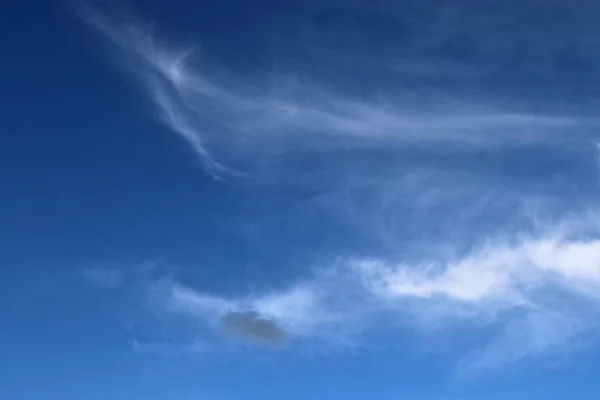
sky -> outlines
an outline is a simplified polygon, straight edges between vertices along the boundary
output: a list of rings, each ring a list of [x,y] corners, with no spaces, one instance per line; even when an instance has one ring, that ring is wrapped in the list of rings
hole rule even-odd
[[[12,3],[0,16],[0,179],[0,398],[14,400],[132,400],[343,399],[478,400],[597,399],[600,385],[595,373],[600,367],[600,118],[599,3],[589,0],[386,0],[126,1],[74,0]]]

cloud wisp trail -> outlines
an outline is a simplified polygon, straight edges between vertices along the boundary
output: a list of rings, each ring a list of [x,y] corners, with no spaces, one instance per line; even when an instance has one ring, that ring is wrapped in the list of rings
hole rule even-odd
[[[241,82],[237,85],[223,83],[198,67],[198,54],[192,47],[184,48],[169,45],[157,35],[154,27],[136,18],[120,19],[86,6],[81,13],[83,19],[108,39],[118,49],[123,65],[130,68],[156,107],[164,124],[189,143],[209,171],[216,176],[230,173],[246,176],[276,169],[278,160],[289,152],[355,149],[386,149],[411,144],[434,146],[459,146],[463,148],[484,148],[539,143],[562,145],[583,135],[573,133],[573,129],[597,126],[597,120],[587,117],[535,112],[524,107],[495,106],[493,99],[453,99],[438,93],[429,98],[426,105],[415,105],[410,92],[390,90],[377,97],[344,96],[326,88],[304,83],[297,79],[279,79],[269,76],[253,88]]]
[[[492,97],[433,94],[415,103],[415,94],[385,86],[374,95],[345,94],[328,86],[308,83],[308,78],[281,80],[268,76],[252,85],[233,79],[219,79],[198,67],[198,53],[191,47],[178,48],[159,38],[154,27],[134,17],[122,19],[93,7],[81,7],[80,17],[107,39],[155,107],[163,123],[189,144],[208,172],[215,178],[280,188],[289,185],[321,190],[321,201],[365,235],[399,248],[367,257],[362,254],[333,254],[334,264],[318,267],[312,276],[280,290],[256,295],[222,296],[171,281],[147,282],[160,308],[220,332],[224,331],[255,343],[268,345],[320,341],[366,345],[369,332],[405,329],[407,322],[419,329],[443,330],[445,326],[457,324],[477,335],[494,329],[487,345],[460,355],[459,369],[466,374],[515,362],[527,357],[561,352],[585,341],[597,327],[594,321],[600,301],[600,232],[596,229],[595,192],[585,186],[596,181],[585,173],[595,174],[596,140],[590,139],[599,121],[584,114],[542,112],[525,102],[508,106]],[[443,68],[428,68],[426,73],[455,77]],[[404,67],[401,74],[424,75],[423,67],[415,71]]]
[[[446,326],[458,326],[474,335],[483,334],[492,326],[495,332],[483,348],[469,347],[460,357],[459,372],[470,374],[516,362],[530,356],[555,355],[584,343],[598,327],[594,321],[598,314],[600,281],[600,238],[576,238],[578,232],[561,226],[552,236],[526,237],[511,243],[492,241],[456,259],[424,259],[413,264],[392,262],[380,259],[341,258],[334,266],[316,269],[312,277],[281,290],[255,296],[223,297],[196,290],[172,281],[162,282],[158,303],[172,313],[212,327],[216,331],[224,327],[226,331],[260,344],[272,345],[290,341],[337,344],[342,343],[369,347],[368,338],[370,333],[380,331],[394,332],[401,326],[414,332],[425,331],[443,333]]]

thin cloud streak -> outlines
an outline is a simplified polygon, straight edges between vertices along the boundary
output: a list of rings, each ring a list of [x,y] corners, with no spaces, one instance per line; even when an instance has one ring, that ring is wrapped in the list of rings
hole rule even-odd
[[[597,126],[597,121],[593,118],[532,113],[526,110],[499,108],[490,101],[478,98],[471,101],[442,100],[444,96],[431,97],[429,106],[414,106],[403,94],[391,88],[377,96],[386,100],[342,96],[332,91],[295,80],[271,83],[269,91],[246,91],[222,85],[194,65],[195,51],[191,48],[179,49],[164,44],[156,35],[156,29],[133,17],[128,20],[119,20],[92,7],[86,7],[81,18],[101,33],[120,50],[122,62],[131,69],[156,106],[164,123],[188,142],[204,163],[208,171],[215,175],[234,173],[242,176],[253,173],[252,166],[276,158],[287,151],[302,149],[313,150],[337,148],[387,148],[411,143],[454,144],[466,147],[492,147],[540,142],[561,145],[567,137],[573,140],[574,132],[565,133],[565,129]],[[236,165],[235,159],[244,159],[243,165]]]

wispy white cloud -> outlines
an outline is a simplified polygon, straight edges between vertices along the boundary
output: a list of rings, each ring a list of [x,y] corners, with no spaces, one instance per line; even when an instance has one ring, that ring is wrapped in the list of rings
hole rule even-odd
[[[443,263],[436,261],[419,265],[383,266],[379,263],[368,262],[359,266],[369,289],[386,303],[395,304],[398,309],[408,309],[420,323],[463,320],[496,324],[496,335],[485,348],[477,350],[461,362],[461,370],[471,373],[482,368],[490,368],[533,356],[537,356],[575,346],[577,338],[589,329],[596,329],[594,309],[599,305],[597,292],[600,287],[600,242],[598,237],[573,239],[558,234],[537,238],[521,238],[510,244],[491,242],[459,259]],[[405,300],[409,298],[418,300],[407,306]]]
[[[387,147],[411,143],[422,143],[485,147],[536,142],[565,144],[563,139],[576,135],[573,131],[565,132],[568,128],[598,126],[595,119],[575,115],[545,114],[519,107],[497,106],[492,99],[473,98],[469,99],[449,98],[438,93],[416,102],[401,89],[387,88],[376,96],[344,96],[326,88],[297,79],[282,80],[273,76],[266,76],[260,84],[226,85],[198,67],[194,60],[199,57],[193,48],[176,48],[158,36],[156,28],[136,18],[118,19],[93,7],[86,7],[81,14],[83,19],[105,36],[120,49],[122,63],[131,69],[156,106],[164,123],[188,142],[205,163],[209,171],[216,175],[234,172],[241,174],[256,173],[260,165],[276,162],[284,151]]]
[[[341,259],[333,266],[314,269],[313,277],[279,290],[245,296],[221,296],[183,285],[171,279],[145,283],[153,295],[152,306],[209,328],[217,337],[224,333],[240,337],[258,345],[317,343],[328,345],[360,345],[368,348],[371,344],[364,341],[372,332],[402,333],[409,329],[416,335],[423,330],[430,331],[429,340],[444,336],[447,327],[458,325],[466,327],[477,345],[468,346],[458,354],[457,373],[471,375],[528,359],[550,355],[559,355],[583,345],[589,336],[600,327],[595,321],[600,299],[600,236],[591,236],[578,221],[543,230],[538,236],[521,235],[508,240],[489,240],[458,257],[441,258],[437,256],[410,264],[373,259]],[[215,340],[203,336],[204,329],[199,329],[198,340]]]
[[[560,151],[574,144],[596,146],[585,129],[597,125],[597,120],[576,115],[539,113],[526,106],[501,107],[491,98],[448,99],[435,96],[416,102],[400,90],[386,88],[375,96],[343,95],[324,86],[293,80],[272,80],[268,89],[263,89],[271,76],[254,85],[229,85],[196,67],[197,53],[190,48],[176,48],[159,39],[154,28],[135,18],[118,20],[93,8],[83,8],[81,17],[119,48],[122,62],[131,69],[155,105],[164,124],[187,141],[215,177],[256,177],[266,172],[282,178],[277,182],[299,179],[298,174],[291,173],[286,161],[299,153],[307,154],[318,168],[310,173],[331,193],[331,203],[358,221],[356,230],[378,238],[389,237],[392,243],[409,242],[407,220],[420,227],[428,224],[442,232],[456,232],[475,215],[488,217],[468,235],[458,234],[421,242],[419,257],[381,254],[368,258],[355,254],[339,254],[335,266],[316,269],[313,277],[272,292],[223,296],[170,280],[146,281],[154,307],[187,319],[217,333],[232,333],[259,344],[310,341],[355,343],[370,331],[399,329],[394,320],[411,321],[416,328],[439,329],[454,323],[472,324],[472,334],[485,336],[486,326],[494,331],[484,347],[472,348],[460,356],[459,370],[467,373],[565,349],[596,327],[591,320],[600,301],[600,237],[591,214],[576,220],[561,210],[548,227],[531,220],[532,229],[522,229],[509,221],[489,222],[499,210],[517,221],[531,217],[513,205],[535,204],[548,193],[526,182],[519,185],[500,179],[502,172],[472,165],[458,172],[457,164],[470,151],[498,152],[507,147],[536,146]],[[398,154],[392,162],[381,160],[390,149],[405,150],[411,146],[426,150],[443,148],[450,167],[411,168],[419,163],[400,163]],[[376,159],[373,166],[364,161],[368,156]],[[431,68],[426,74],[436,74],[439,69]]]
[[[453,263],[442,265],[435,263],[418,266],[403,266],[392,268],[372,263],[363,266],[370,281],[376,283],[373,289],[383,297],[410,296],[428,299],[440,296],[455,300],[477,304],[483,301],[497,299],[514,304],[519,304],[527,300],[522,291],[528,291],[549,283],[547,279],[558,281],[574,291],[590,295],[594,293],[593,289],[600,285],[600,240],[570,241],[555,237],[527,240],[515,246],[506,246],[495,243]]]
[[[287,337],[298,338],[326,335],[328,331],[339,318],[334,315],[333,311],[323,307],[323,303],[329,301],[323,296],[321,282],[312,282],[296,285],[285,290],[248,297],[226,298],[201,292],[169,280],[157,283],[161,289],[154,292],[159,304],[167,311],[205,323],[213,329],[217,331],[223,327],[257,342],[269,342],[275,338],[282,340]]]

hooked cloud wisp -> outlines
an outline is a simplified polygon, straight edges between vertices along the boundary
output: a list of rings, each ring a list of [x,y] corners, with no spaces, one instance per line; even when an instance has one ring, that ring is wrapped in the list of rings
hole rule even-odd
[[[525,107],[510,107],[482,98],[457,99],[438,93],[425,101],[416,102],[405,90],[380,92],[378,96],[344,96],[326,88],[304,83],[302,78],[268,76],[253,89],[243,82],[236,85],[229,79],[223,83],[198,67],[199,51],[192,47],[179,47],[170,45],[158,35],[154,26],[134,17],[124,20],[90,7],[82,7],[82,18],[107,38],[118,50],[123,64],[130,69],[153,101],[164,123],[189,143],[211,173],[217,175],[258,173],[265,162],[272,168],[281,155],[298,150],[315,151],[349,149],[382,149],[410,144],[444,145],[483,147],[539,143],[563,145],[582,138],[571,129],[596,126],[597,120],[587,117],[536,112]]]

